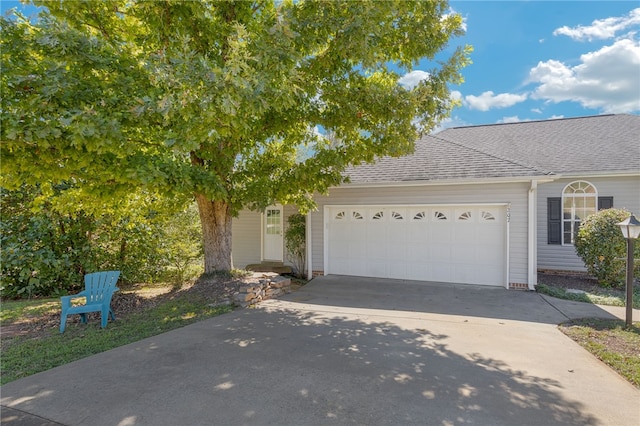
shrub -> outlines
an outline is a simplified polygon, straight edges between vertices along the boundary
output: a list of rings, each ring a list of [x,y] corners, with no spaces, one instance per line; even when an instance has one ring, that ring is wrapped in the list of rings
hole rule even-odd
[[[625,209],[606,209],[589,216],[582,222],[575,243],[576,252],[582,258],[589,273],[596,278],[602,287],[624,287],[626,274],[626,251],[627,243],[620,230],[618,223],[626,219],[631,214]],[[634,258],[640,257],[640,244],[636,244]],[[640,274],[640,262],[636,262],[635,267],[635,277]]]
[[[163,206],[161,200],[156,202],[149,197],[137,203],[132,203],[121,211],[112,210],[106,214],[92,214],[72,205],[74,213],[64,213],[55,209],[52,203],[53,197],[44,198],[39,188],[26,186],[11,192],[0,187],[0,243],[2,259],[0,266],[0,298],[14,298],[59,295],[74,292],[82,288],[83,274],[100,270],[116,269],[121,271],[121,284],[127,282],[152,282],[161,280],[182,281],[196,276],[201,272],[202,260],[202,247],[199,220],[195,204],[183,211]],[[40,196],[40,206],[36,203]]]
[[[288,217],[288,226],[285,232],[285,242],[289,259],[292,263],[296,272],[296,276],[300,277],[304,274],[306,255],[306,219],[304,215],[300,214],[295,214]]]

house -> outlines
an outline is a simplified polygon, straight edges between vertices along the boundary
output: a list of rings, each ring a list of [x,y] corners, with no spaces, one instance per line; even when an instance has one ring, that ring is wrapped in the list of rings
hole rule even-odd
[[[417,140],[414,154],[399,158],[383,157],[376,162],[351,168],[347,172],[351,182],[331,189],[329,195],[316,197],[318,208],[307,216],[307,275],[335,274],[474,284],[534,289],[538,270],[584,271],[584,264],[575,252],[573,242],[581,220],[599,209],[614,207],[640,213],[640,115],[616,114],[575,118],[451,128]],[[236,267],[268,260],[287,262],[282,236],[287,217],[296,212],[295,206],[272,206],[262,213],[243,210],[233,224],[233,256]]]

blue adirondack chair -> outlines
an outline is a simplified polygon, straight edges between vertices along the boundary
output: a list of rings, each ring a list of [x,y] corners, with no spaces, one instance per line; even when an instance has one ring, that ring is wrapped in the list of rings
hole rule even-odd
[[[84,278],[85,284],[85,290],[75,295],[63,296],[61,298],[62,307],[60,329],[60,333],[64,332],[68,315],[79,314],[83,323],[87,322],[86,314],[90,312],[101,312],[101,327],[106,328],[109,314],[114,321],[115,316],[110,306],[113,293],[119,290],[116,285],[121,271],[105,271],[87,274]],[[87,299],[85,305],[73,306],[71,304],[72,299],[81,298],[83,297]]]

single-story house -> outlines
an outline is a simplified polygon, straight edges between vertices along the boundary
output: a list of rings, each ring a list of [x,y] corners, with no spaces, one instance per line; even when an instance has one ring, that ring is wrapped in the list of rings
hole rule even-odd
[[[331,189],[328,196],[316,196],[318,209],[307,215],[307,276],[332,274],[474,284],[534,289],[538,270],[585,271],[584,264],[575,252],[573,242],[581,220],[600,209],[614,207],[627,209],[636,214],[640,214],[640,115],[615,114],[574,118],[450,128],[436,134],[424,136],[416,142],[414,154],[398,158],[385,157],[372,164],[366,164],[348,169],[350,183]],[[296,206],[271,206],[264,212],[242,211],[233,224],[233,259],[236,267],[267,261],[288,262],[283,240],[283,231],[289,215],[296,213]]]

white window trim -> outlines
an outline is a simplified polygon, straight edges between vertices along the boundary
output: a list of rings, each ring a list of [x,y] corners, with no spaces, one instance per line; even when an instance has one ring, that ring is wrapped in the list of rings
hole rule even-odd
[[[566,198],[575,198],[580,193],[575,193],[570,196],[566,192],[569,187],[578,183],[584,183],[592,187],[596,191],[592,194],[581,194],[584,197],[594,198],[595,201],[594,206],[594,213],[597,212],[598,206],[598,191],[596,186],[591,182],[583,180],[577,180],[569,183],[563,188],[561,198],[561,240],[563,246],[574,246],[574,243],[570,241],[568,242],[565,241],[565,234],[564,230],[566,221],[571,223],[571,235],[575,235],[574,226],[577,221],[574,219],[575,215],[575,204],[572,206],[571,219],[565,219],[564,215],[565,201]]]

